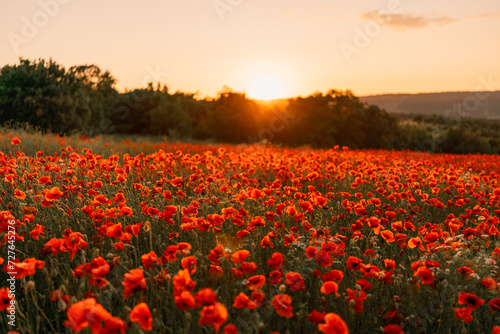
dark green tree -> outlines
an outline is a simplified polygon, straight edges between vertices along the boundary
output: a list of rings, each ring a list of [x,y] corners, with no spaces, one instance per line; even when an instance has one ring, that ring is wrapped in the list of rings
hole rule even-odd
[[[32,61],[20,58],[20,64],[4,66],[0,71],[0,122],[27,123],[51,131],[61,133],[67,133],[71,131],[89,131],[105,117],[105,112],[117,94],[114,85],[115,81],[108,72],[102,73],[95,65],[89,65],[73,67],[68,71],[51,59],[47,62],[43,59]]]

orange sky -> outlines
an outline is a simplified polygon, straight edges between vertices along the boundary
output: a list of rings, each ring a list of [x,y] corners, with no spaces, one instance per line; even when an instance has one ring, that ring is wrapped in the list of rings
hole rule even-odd
[[[444,0],[440,1],[418,0],[361,1],[303,0],[168,0],[131,1],[127,0],[86,1],[76,0],[25,0],[21,1],[1,1],[0,6],[0,66],[16,63],[19,57],[52,59],[64,65],[94,64],[111,72],[118,81],[118,89],[142,87],[149,81],[166,83],[172,91],[199,92],[201,96],[214,96],[225,85],[239,91],[245,91],[252,97],[289,97],[334,89],[350,89],[357,95],[397,92],[422,92],[500,89],[500,0]],[[481,85],[483,78],[489,78],[490,85]]]

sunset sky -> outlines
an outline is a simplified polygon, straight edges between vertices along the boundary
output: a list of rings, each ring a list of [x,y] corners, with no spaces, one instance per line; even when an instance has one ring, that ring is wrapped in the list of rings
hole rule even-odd
[[[325,92],[330,89],[350,89],[357,95],[446,91],[483,90],[479,77],[491,77],[500,86],[500,1],[496,0],[389,0],[355,1],[311,0],[150,0],[141,2],[126,0],[40,0],[0,1],[0,66],[17,63],[19,57],[53,59],[67,67],[82,64],[97,64],[101,69],[109,70],[117,80],[118,89],[143,87],[149,81],[166,83],[171,91],[199,92],[201,96],[214,96],[225,85],[256,98],[302,96],[318,91]]]

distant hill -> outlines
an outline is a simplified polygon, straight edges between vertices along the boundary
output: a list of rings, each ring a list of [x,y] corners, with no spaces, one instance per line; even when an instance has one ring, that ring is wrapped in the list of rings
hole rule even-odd
[[[365,96],[360,97],[360,101],[370,104],[376,105],[390,113],[397,114],[406,114],[437,115],[453,117],[464,117],[490,119],[500,119],[500,91],[489,91],[487,92],[453,92],[431,93],[409,94],[389,94]]]

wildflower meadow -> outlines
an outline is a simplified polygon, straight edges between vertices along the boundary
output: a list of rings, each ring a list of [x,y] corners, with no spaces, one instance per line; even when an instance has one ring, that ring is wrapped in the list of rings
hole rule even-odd
[[[287,148],[265,145],[213,145],[160,142],[152,143],[3,131],[0,136],[0,263],[2,284],[0,290],[0,333],[282,333],[500,333],[499,269],[500,155],[429,154],[404,151],[370,150]]]

